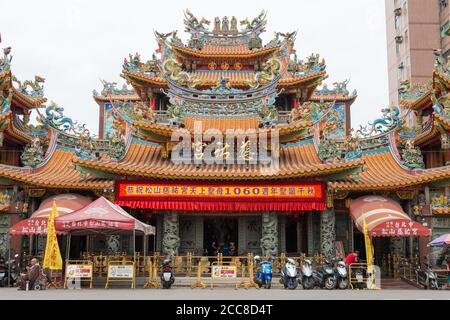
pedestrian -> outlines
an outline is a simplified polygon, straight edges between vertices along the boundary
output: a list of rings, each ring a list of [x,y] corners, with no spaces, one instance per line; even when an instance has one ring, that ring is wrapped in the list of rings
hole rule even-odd
[[[41,278],[47,278],[43,274],[42,269],[37,259],[33,258],[31,261],[31,266],[27,267],[27,273],[22,273],[19,277],[17,282],[18,288],[18,290],[26,290],[27,281],[30,289],[33,288],[34,284]]]
[[[347,256],[345,260],[345,264],[348,265],[359,262],[358,261],[359,253],[359,251],[355,251],[347,255]]]

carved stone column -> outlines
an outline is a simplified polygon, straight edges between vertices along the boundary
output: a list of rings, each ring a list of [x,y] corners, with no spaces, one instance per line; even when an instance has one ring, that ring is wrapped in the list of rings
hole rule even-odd
[[[5,257],[10,245],[9,242],[8,232],[9,222],[9,216],[7,215],[0,215],[0,256]]]
[[[281,216],[278,218],[279,230],[279,244],[280,252],[286,252],[286,218],[285,216]]]
[[[320,217],[320,231],[321,249],[321,253],[325,255],[328,258],[333,258],[335,255],[335,241],[336,237],[335,230],[335,213],[333,209],[327,209],[329,210],[322,211]]]
[[[263,255],[273,259],[278,256],[278,216],[274,213],[264,212],[262,215],[262,226],[261,249]]]
[[[163,255],[167,255],[174,256],[178,255],[178,252],[180,244],[179,229],[179,223],[178,214],[173,212],[169,212],[164,214],[163,221],[163,230],[162,247],[162,251]]]

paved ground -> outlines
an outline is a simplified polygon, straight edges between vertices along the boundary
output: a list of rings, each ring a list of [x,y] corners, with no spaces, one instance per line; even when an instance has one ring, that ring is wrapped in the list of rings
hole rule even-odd
[[[15,288],[0,288],[0,296],[2,300],[33,299],[70,300],[88,299],[123,300],[135,299],[144,300],[193,300],[197,299],[212,300],[263,300],[267,299],[280,300],[293,300],[297,299],[306,300],[327,300],[332,299],[359,300],[396,300],[400,299],[415,300],[427,300],[438,299],[450,300],[450,290],[431,291],[429,290],[388,290],[390,289],[372,291],[364,290],[335,290],[331,291],[323,290],[303,290],[299,289],[295,290],[273,289],[268,290],[264,289],[240,289],[236,290],[231,288],[199,289],[201,288],[194,289],[179,287],[175,287],[169,290],[157,289],[143,289],[139,288],[135,289],[122,288],[104,289],[83,289],[79,290],[59,289],[58,290],[52,289],[44,291],[19,291]]]

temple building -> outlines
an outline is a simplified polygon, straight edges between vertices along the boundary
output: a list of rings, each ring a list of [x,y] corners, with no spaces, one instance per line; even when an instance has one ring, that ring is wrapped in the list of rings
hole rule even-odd
[[[121,76],[127,81],[121,89],[116,83],[104,81],[101,93],[94,90],[93,96],[99,107],[99,135],[95,139],[87,128],[64,115],[63,108],[54,103],[48,103],[43,94],[43,77],[21,83],[13,75],[9,48],[4,49],[4,55],[0,62],[1,143],[0,156],[0,178],[2,185],[0,224],[0,254],[9,247],[8,227],[33,213],[44,199],[59,194],[73,193],[95,198],[104,195],[142,221],[156,226],[156,235],[148,247],[167,255],[202,254],[214,243],[231,245],[239,255],[250,252],[275,257],[281,253],[335,256],[337,248],[346,252],[364,249],[363,220],[367,220],[369,230],[374,238],[375,255],[391,252],[410,256],[427,253],[426,241],[450,230],[450,97],[448,93],[450,77],[447,60],[438,54],[431,82],[427,86],[407,84],[401,89],[401,106],[416,117],[417,126],[411,127],[399,113],[399,106],[390,106],[382,110],[382,117],[356,129],[351,128],[351,106],[358,94],[347,89],[348,81],[336,82],[329,89],[323,81],[328,77],[325,62],[316,53],[299,60],[295,46],[296,32],[276,32],[273,39],[264,45],[260,36],[266,30],[266,12],[253,19],[240,21],[235,17],[199,19],[186,10],[184,25],[189,38],[186,44],[178,36],[177,31],[166,33],[155,32],[158,48],[150,60],[143,60],[138,53],[125,57]],[[73,239],[72,255],[86,248],[85,239]],[[10,243],[17,250],[28,248],[29,240]],[[37,124],[33,125],[29,119],[31,110],[38,111]],[[374,207],[363,213],[359,212],[361,201]],[[100,241],[92,240],[88,248],[101,248]]]

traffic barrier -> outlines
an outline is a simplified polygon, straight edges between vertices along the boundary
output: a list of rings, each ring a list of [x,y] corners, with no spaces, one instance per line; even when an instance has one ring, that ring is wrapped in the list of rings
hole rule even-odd
[[[133,261],[125,261],[119,260],[121,261],[109,261],[108,264],[107,280],[105,285],[105,289],[109,287],[110,282],[131,282],[131,288],[134,288],[135,284],[135,265]]]
[[[353,263],[348,266],[349,285],[351,289],[367,289],[371,290],[375,289],[379,289],[380,285],[379,281],[375,281],[380,278],[380,271],[379,267],[373,265],[369,267],[367,263]],[[362,277],[358,277],[354,276],[354,271],[361,270],[362,272]]]
[[[79,283],[84,282],[89,282],[89,287],[92,288],[93,276],[93,265],[92,261],[86,260],[66,260],[65,268],[64,283],[64,288],[67,288],[67,279],[74,280],[76,284],[78,281]]]

